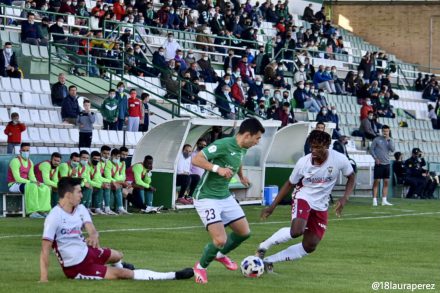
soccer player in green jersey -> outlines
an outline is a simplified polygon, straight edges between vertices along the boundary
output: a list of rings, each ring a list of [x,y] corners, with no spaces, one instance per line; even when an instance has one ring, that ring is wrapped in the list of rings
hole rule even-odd
[[[195,191],[194,206],[213,241],[206,245],[201,258],[194,266],[195,279],[196,283],[208,283],[206,268],[214,260],[218,261],[230,270],[237,270],[239,266],[225,255],[236,248],[250,236],[250,228],[243,211],[236,201],[231,195],[229,189],[230,179],[237,173],[243,185],[249,186],[249,181],[244,175],[242,169],[242,161],[248,149],[257,144],[265,131],[260,121],[254,118],[243,121],[236,136],[217,140],[197,154],[192,160],[192,164],[206,170]],[[224,226],[231,226],[232,232],[227,236]]]

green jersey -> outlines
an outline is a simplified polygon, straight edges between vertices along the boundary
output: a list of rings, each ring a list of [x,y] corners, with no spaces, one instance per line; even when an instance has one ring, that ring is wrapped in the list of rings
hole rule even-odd
[[[232,170],[234,175],[238,172],[241,166],[242,160],[246,153],[247,149],[242,148],[237,144],[236,137],[229,137],[227,138],[219,139],[202,150],[202,153],[208,161],[223,168],[229,168]],[[224,199],[230,196],[229,185],[230,180],[223,177],[214,172],[206,171],[202,177],[195,191],[195,197],[198,199],[208,198],[215,199]]]

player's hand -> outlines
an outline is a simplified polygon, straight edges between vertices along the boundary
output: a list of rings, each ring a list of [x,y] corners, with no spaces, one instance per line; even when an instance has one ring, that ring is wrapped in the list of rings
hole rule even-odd
[[[86,241],[87,245],[92,247],[95,248],[99,248],[99,240],[97,235],[92,235],[90,236],[86,239]]]
[[[378,165],[380,164],[380,160],[379,159],[375,159],[375,164]]]
[[[342,199],[339,199],[335,206],[334,210],[335,210],[336,215],[338,218],[342,216],[342,211],[347,201],[348,200],[344,197],[340,198]]]
[[[112,182],[111,185],[116,189],[120,188],[121,187],[119,183],[115,182]]]
[[[274,209],[270,207],[266,207],[268,208],[263,209],[261,213],[261,216],[260,216],[262,220],[266,220],[273,212]]]
[[[151,186],[150,185],[149,191],[154,192],[156,192],[156,188]]]
[[[247,187],[251,186],[250,185],[250,182],[248,178],[245,176],[241,177],[240,178],[240,182]]]
[[[91,187],[89,183],[86,183],[83,185],[87,188],[91,188]]]
[[[103,189],[109,189],[110,188],[110,184],[108,183],[103,183],[102,186]]]
[[[227,179],[228,179],[232,178],[233,174],[233,171],[232,170],[228,168],[224,168],[220,167],[218,170],[218,175],[219,175]]]

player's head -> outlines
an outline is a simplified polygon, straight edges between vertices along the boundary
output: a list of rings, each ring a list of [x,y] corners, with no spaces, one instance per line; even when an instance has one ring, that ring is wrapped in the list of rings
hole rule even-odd
[[[58,167],[61,163],[62,157],[60,153],[56,152],[54,152],[53,154],[52,152],[51,159],[51,167],[54,168]]]
[[[144,158],[143,165],[146,169],[151,170],[153,169],[153,157],[149,155],[146,155]]]
[[[241,147],[245,148],[249,148],[253,146],[258,144],[262,136],[265,132],[265,130],[263,126],[259,120],[255,118],[251,118],[244,120],[241,124],[238,132],[238,136],[241,137],[240,142],[239,142]]]
[[[70,159],[70,163],[72,167],[76,167],[78,166],[80,161],[80,157],[79,153],[75,152],[73,152],[72,154],[71,152]]]
[[[78,206],[81,202],[82,196],[82,191],[81,186],[82,178],[63,177],[59,180],[58,185],[58,195],[61,201],[62,200],[66,201],[69,203],[74,207]]]
[[[318,122],[315,127],[315,130],[324,131],[325,131],[325,124],[322,122]]]
[[[120,152],[120,160],[125,162],[129,154],[129,151],[127,147],[123,146],[122,147],[121,146],[119,150]]]
[[[323,162],[326,158],[328,149],[331,143],[331,138],[329,134],[323,131],[315,130],[313,130],[310,134],[308,140],[309,138],[309,142],[311,151],[312,160],[313,159],[319,162]]]
[[[100,150],[101,150],[101,156],[104,161],[106,161],[110,158],[110,154],[111,148],[109,146],[105,145],[103,145]]]
[[[91,161],[92,165],[96,166],[100,161],[101,157],[101,156],[100,152],[96,151],[92,151],[91,156]]]
[[[88,151],[84,150],[81,150],[80,153],[80,162],[82,166],[84,166],[88,165],[89,159],[90,156]]]
[[[192,150],[192,146],[189,144],[185,144],[182,149],[182,153],[185,158],[189,158],[187,157],[191,156]]]

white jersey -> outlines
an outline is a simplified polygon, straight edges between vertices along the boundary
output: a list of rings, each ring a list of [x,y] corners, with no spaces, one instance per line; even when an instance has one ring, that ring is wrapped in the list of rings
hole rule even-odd
[[[330,195],[338,177],[340,170],[344,176],[348,176],[353,173],[353,169],[349,161],[345,155],[333,150],[328,150],[329,154],[327,160],[319,166],[312,165],[312,160],[311,153],[299,159],[289,179],[290,183],[297,185],[293,195],[297,199],[301,199],[306,200],[312,209],[319,211],[325,211],[328,209],[329,195]]]
[[[76,265],[82,262],[85,258],[88,252],[88,248],[83,235],[82,234],[82,229],[87,222],[91,223],[92,221],[87,209],[80,203],[72,213],[68,213],[58,205],[53,208],[45,219],[44,226],[43,239],[53,241],[53,247],[61,265],[64,267],[68,267]]]

